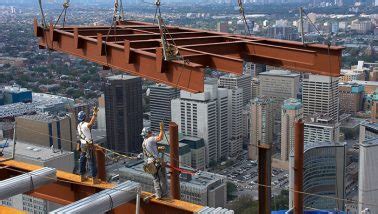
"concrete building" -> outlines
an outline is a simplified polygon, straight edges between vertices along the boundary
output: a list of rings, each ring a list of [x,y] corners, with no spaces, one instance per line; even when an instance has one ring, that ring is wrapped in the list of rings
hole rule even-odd
[[[105,102],[107,141],[107,147],[118,152],[132,152],[136,153],[141,151],[141,147],[142,139],[140,135],[141,131],[143,128],[143,118],[142,95],[142,78],[126,75],[115,75],[107,78],[107,82],[105,88]]]
[[[340,83],[339,86],[339,94],[340,112],[343,113],[348,113],[354,115],[358,112],[361,111],[363,106],[364,88],[362,85],[354,84]]]
[[[243,138],[243,147],[248,145],[250,142],[249,137],[250,139],[250,135],[251,117],[251,108],[250,104],[243,108],[242,118],[242,122]]]
[[[304,206],[322,210],[336,210],[343,211],[345,200],[337,200],[332,198],[339,198],[344,199],[346,198],[345,191],[345,171],[346,161],[345,163],[346,152],[345,143],[317,142],[313,143],[305,144],[304,153],[304,169],[303,192],[314,194],[314,195],[304,194]],[[294,189],[294,155],[291,153],[289,163],[289,188]],[[289,197],[289,208],[293,208],[293,192],[290,190]],[[321,197],[322,194],[325,197]]]
[[[353,80],[355,81],[350,81],[351,84],[356,84],[364,86],[364,90],[365,94],[374,94],[374,93],[378,88],[378,82],[376,81],[369,81]]]
[[[220,77],[219,80],[218,86],[222,88],[232,89],[241,88],[243,92],[243,104],[245,105],[249,103],[251,99],[251,83],[250,85],[251,80],[251,76],[249,75],[239,75],[231,74],[227,74],[225,75]]]
[[[340,130],[340,125],[339,123],[332,120],[332,118],[321,116],[323,115],[311,115],[313,116],[305,117],[304,120],[304,140],[305,144],[309,143],[326,142],[339,142]]]
[[[191,167],[195,169],[198,169],[203,170],[206,168],[205,155],[205,144],[203,139],[194,137],[183,136],[180,140],[180,142],[189,146],[191,153]]]
[[[370,20],[362,21],[361,21],[357,19],[351,22],[351,30],[361,34],[365,34],[371,32],[373,29],[373,24]]]
[[[253,160],[257,160],[258,156],[258,151],[257,147],[261,144],[268,144],[272,145],[273,141],[274,119],[273,110],[274,106],[272,100],[266,97],[259,97],[252,101],[251,110],[251,120],[250,143],[248,146],[248,157]]]
[[[171,100],[172,116],[172,121],[178,124],[181,133],[187,136],[198,137],[204,139],[206,151],[206,165],[208,166],[211,161],[219,161],[223,157],[227,157],[229,149],[228,143],[229,141],[229,132],[228,130],[229,126],[228,89],[218,88],[216,82],[207,79],[203,93],[196,93],[196,94],[184,91],[180,91],[180,98]]]
[[[149,87],[150,107],[151,116],[150,118],[152,131],[157,132],[159,132],[160,128],[160,122],[164,122],[164,124],[167,131],[169,127],[169,123],[171,120],[171,100],[179,97],[180,93],[180,91],[172,87],[162,84],[157,84]]]
[[[250,85],[251,77],[248,75],[237,76],[235,75],[230,74],[220,77],[218,84],[219,88],[225,88],[229,89],[228,91],[229,103],[228,101],[229,115],[229,124],[230,124],[228,129],[229,133],[229,156],[236,157],[241,154],[243,142],[243,127],[242,129],[243,122],[242,118],[243,114],[243,106],[249,103],[251,96],[251,83]]]
[[[259,79],[254,77],[253,79],[252,77],[251,84],[251,100],[252,100],[258,97],[259,95],[260,97],[260,83]]]
[[[51,115],[39,113],[34,115],[27,115],[16,117],[16,130],[17,140],[24,141],[38,145],[42,146],[51,147],[53,146],[56,150],[74,151],[76,148],[77,135],[76,120],[73,116],[73,114],[55,115]]]
[[[305,74],[302,83],[302,100],[304,112],[304,116],[310,116],[316,113],[331,117],[333,120],[338,121],[339,109],[339,93],[338,84],[339,80],[338,77],[332,77],[319,75]]]
[[[290,98],[296,98],[299,93],[299,88],[300,84],[299,83],[300,75],[296,73],[292,73],[286,70],[271,70],[259,74],[260,88],[260,96],[264,96],[268,97],[272,99],[274,103],[274,111],[276,120],[280,120],[281,110],[281,106],[283,105],[283,101]]]
[[[208,206],[213,207],[224,207],[226,204],[227,186],[225,177],[220,175],[202,171],[194,176],[185,175],[180,176],[180,186],[181,200],[191,202],[196,204]],[[154,192],[153,184],[151,175],[144,172],[143,169],[143,163],[139,162],[119,169],[120,177],[121,180],[132,180],[141,184],[143,191]],[[170,183],[170,179],[168,177],[168,183]]]
[[[365,140],[360,144],[359,149],[359,165],[358,194],[358,198],[360,203],[358,203],[358,213],[363,213],[361,212],[367,208],[370,210],[370,213],[378,213],[378,206],[371,206],[377,204],[378,193],[377,189],[378,177],[377,169],[378,161],[378,155],[377,157],[378,149],[378,136],[377,138]]]
[[[18,140],[16,145],[16,149],[15,160],[44,167],[50,167],[67,172],[72,173],[74,169],[74,152],[58,151],[53,151],[50,147],[37,146],[28,142],[24,142]],[[58,204],[45,200],[30,196],[26,194],[20,194],[4,200],[0,200],[0,204],[16,208],[16,209],[26,211],[24,212],[31,213],[44,214],[56,209],[63,205]],[[13,150],[13,142],[9,140],[9,147],[4,148],[4,157],[11,157]],[[0,141],[0,145],[5,142]]]
[[[3,100],[3,104],[10,104],[22,102],[23,103],[28,103],[32,102],[32,91],[25,88],[21,88],[21,87],[17,85],[12,85],[14,86],[5,86],[4,88],[0,89],[1,92],[2,90],[3,97],[2,102]]]
[[[360,128],[359,143],[362,144],[363,142],[378,138],[378,123],[374,122],[366,121],[362,122],[361,121]]]
[[[105,103],[105,99],[104,94],[100,94],[102,95],[98,98],[98,107],[99,109],[97,119],[97,127],[98,129],[106,131],[106,120]]]
[[[354,69],[341,69],[340,75],[341,74],[340,78],[340,82],[344,82],[355,81],[361,80],[359,81],[365,80],[365,76],[363,72],[359,72],[358,70]]]
[[[295,122],[303,118],[303,109],[302,104],[299,100],[292,98],[291,99],[285,100],[281,110],[281,160],[286,161],[288,161],[290,154],[293,150],[294,146],[295,134]]]

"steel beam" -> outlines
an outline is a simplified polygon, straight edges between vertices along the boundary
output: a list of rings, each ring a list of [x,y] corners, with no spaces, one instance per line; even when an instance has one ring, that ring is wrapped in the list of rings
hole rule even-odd
[[[204,68],[209,67],[224,72],[241,74],[243,69],[243,61],[247,61],[280,67],[300,72],[308,72],[321,75],[340,76],[341,56],[342,47],[314,44],[304,45],[298,42],[270,39],[260,37],[235,35],[201,30],[168,26],[169,31],[168,42],[175,43],[180,55],[185,59],[167,61],[163,60],[158,26],[148,23],[132,21],[119,22],[115,27],[89,27],[74,26],[62,28],[51,25],[47,28],[40,27],[35,19],[34,26],[35,36],[39,37],[39,43],[40,47],[63,52],[97,63],[106,67],[111,67],[125,72],[192,92],[203,92],[204,86]]]
[[[169,125],[169,131],[170,137],[169,141],[170,151],[170,165],[172,166],[170,180],[171,178],[170,186],[172,198],[180,200],[180,183],[179,176],[180,172],[174,169],[180,168],[179,167],[179,152],[178,131],[178,126],[175,122],[170,122]]]
[[[302,214],[304,209],[304,195],[302,194],[303,190],[303,176],[304,147],[304,124],[302,120],[299,120],[295,122],[295,134],[294,155],[294,194],[293,198],[294,202],[294,214]]]
[[[125,182],[120,184],[116,186],[112,189],[107,189],[82,199],[53,211],[49,213],[52,214],[77,213],[104,213],[109,211],[133,200],[135,200],[140,191],[141,185],[138,183],[130,181]]]
[[[2,200],[13,196],[31,191],[40,187],[47,184],[52,183],[56,181],[56,169],[46,167],[41,169],[20,175],[6,180],[0,181],[0,200]]]
[[[271,160],[272,158],[271,145],[267,144],[259,144],[258,149],[258,181],[259,185],[258,186],[258,193],[259,199],[258,197],[259,202],[258,211],[259,214],[264,214],[271,213]]]

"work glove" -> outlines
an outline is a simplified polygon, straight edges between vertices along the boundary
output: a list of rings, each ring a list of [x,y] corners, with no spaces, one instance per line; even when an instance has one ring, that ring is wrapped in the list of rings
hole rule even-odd
[[[160,152],[164,153],[165,151],[165,146],[159,146],[158,148],[158,152]]]
[[[143,153],[139,153],[141,154],[138,154],[137,158],[140,159],[144,158],[143,157]]]

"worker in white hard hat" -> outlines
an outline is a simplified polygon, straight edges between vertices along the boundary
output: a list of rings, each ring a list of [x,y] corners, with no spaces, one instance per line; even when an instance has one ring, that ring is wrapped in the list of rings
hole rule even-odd
[[[85,181],[89,179],[85,176],[87,169],[86,170],[87,160],[89,163],[89,169],[92,180],[94,184],[99,183],[99,181],[96,177],[97,175],[97,170],[95,152],[95,147],[93,141],[91,130],[96,121],[98,109],[97,107],[94,107],[92,116],[89,122],[85,122],[87,118],[85,112],[81,111],[78,115],[78,119],[79,123],[77,127],[78,133],[80,138],[80,142],[77,147],[77,150],[80,151],[79,168],[79,172],[81,176],[81,181]]]
[[[165,164],[163,158],[159,158],[159,152],[164,153],[166,148],[163,146],[158,147],[157,143],[163,139],[164,135],[164,124],[160,122],[160,132],[158,136],[153,136],[151,129],[148,127],[143,128],[141,135],[144,139],[142,145],[144,158],[145,162],[144,167],[144,171],[152,175],[156,198],[159,199],[168,195],[168,189],[166,173]]]

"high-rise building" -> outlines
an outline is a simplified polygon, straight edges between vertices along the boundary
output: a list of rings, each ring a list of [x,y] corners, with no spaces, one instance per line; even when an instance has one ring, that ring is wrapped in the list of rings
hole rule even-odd
[[[98,98],[98,110],[99,108],[97,119],[97,129],[105,131],[106,129],[106,121],[105,104],[105,99],[104,94],[100,94],[102,95]]]
[[[273,141],[274,120],[273,109],[274,108],[273,103],[271,99],[267,97],[259,97],[252,101],[251,108],[251,124],[250,139],[250,143],[248,146],[248,155],[249,159],[256,160],[258,157],[258,151],[257,147],[261,144],[267,144],[272,145]]]
[[[360,129],[359,142],[360,144],[366,141],[378,138],[378,123],[369,121],[362,121],[360,125]]]
[[[260,96],[265,96],[271,98],[273,101],[275,106],[274,107],[275,119],[280,120],[281,110],[280,110],[284,100],[291,98],[296,98],[299,93],[299,88],[300,84],[299,83],[300,75],[296,73],[292,73],[286,70],[271,70],[259,74],[260,88]]]
[[[127,75],[115,75],[107,78],[107,82],[105,88],[105,101],[106,123],[107,147],[118,152],[140,152],[142,140],[140,133],[143,128],[143,118],[142,95],[142,82],[141,78]]]
[[[17,140],[24,141],[41,146],[52,147],[56,149],[61,149],[67,151],[74,151],[77,139],[76,120],[73,116],[73,114],[56,115],[52,115],[44,114],[40,113],[40,114],[31,115],[27,115],[16,117],[16,130]]]
[[[363,101],[364,93],[364,87],[361,85],[356,84],[340,83],[339,86],[339,94],[340,112],[342,113],[346,113],[354,115],[358,112],[362,110]]]
[[[289,99],[284,101],[281,111],[281,160],[286,161],[288,161],[291,151],[293,151],[295,134],[295,122],[298,120],[303,118],[303,110],[302,103],[297,99],[291,98]]]
[[[225,177],[218,174],[208,172],[202,171],[194,176],[188,175],[184,176],[180,176],[180,190],[181,200],[190,202],[201,205],[216,207],[224,207],[226,203],[227,188],[226,181]],[[132,180],[141,184],[143,191],[153,192],[153,182],[150,174],[144,172],[143,167],[143,163],[139,163],[129,164],[119,169],[120,179],[123,180]],[[168,179],[168,183],[170,183],[170,179]]]
[[[156,85],[150,86],[150,95],[149,93],[150,101],[150,107],[151,117],[150,115],[151,127],[152,131],[157,132],[159,131],[160,127],[160,122],[164,122],[164,125],[167,130],[169,126],[169,122],[171,121],[171,100],[179,97],[180,91],[172,87],[162,84],[158,84]]]
[[[260,82],[258,78],[252,78],[251,83],[251,100],[253,100],[259,96],[260,96]]]
[[[346,152],[345,143],[317,142],[315,143],[305,144],[303,166],[304,164],[303,192],[312,194],[304,194],[304,206],[323,210],[338,210],[343,211],[345,200],[339,200],[334,198],[346,199],[345,190],[345,173],[346,161],[345,163]],[[291,153],[289,161],[289,188],[294,189],[294,155]],[[290,190],[289,197],[289,207],[293,208],[293,192]]]
[[[365,140],[359,144],[359,167],[358,190],[358,197],[359,201],[358,206],[358,213],[363,213],[361,212],[367,208],[370,210],[370,213],[378,213],[378,208],[376,204],[378,196],[377,186],[378,180],[378,170],[377,172],[378,158],[377,154],[378,152],[378,136],[377,138]],[[375,127],[378,128],[378,126]]]
[[[206,153],[206,165],[209,166],[210,162],[219,161],[223,157],[227,157],[229,149],[228,145],[229,139],[228,132],[229,124],[228,89],[218,88],[216,82],[212,81],[206,80],[203,93],[196,93],[196,94],[184,91],[180,91],[180,98],[171,100],[172,114],[172,121],[178,124],[180,132],[185,135],[188,136],[203,138],[205,143]]]
[[[251,83],[250,85],[251,80],[251,76],[249,75],[240,75],[240,76],[232,74],[226,74],[228,75],[221,76],[219,79],[219,84],[218,82],[219,87],[224,88],[230,89],[241,88],[243,91],[243,104],[245,105],[249,103],[251,99]]]
[[[313,116],[305,117],[304,120],[304,140],[305,144],[309,143],[326,142],[339,142],[340,130],[340,125],[339,123],[332,120],[332,118],[319,115],[311,115]]]
[[[249,139],[250,137],[251,115],[251,108],[250,104],[243,108],[242,118],[242,122],[243,138],[243,146],[248,146],[249,142],[250,143]]]
[[[226,22],[218,22],[217,25],[217,32],[229,33],[228,32],[228,23]]]
[[[243,112],[243,97],[244,91],[240,88],[235,88],[237,89],[232,89],[228,90],[229,92],[229,124],[230,124],[228,128],[229,134],[229,156],[234,157],[236,157],[242,154],[243,140],[243,118],[242,120]]]
[[[305,74],[303,79],[302,86],[302,100],[304,112],[304,116],[310,116],[315,113],[322,114],[325,116],[331,117],[334,121],[338,122],[339,108],[339,92],[338,85],[339,79],[338,77],[334,77],[319,75]]]

